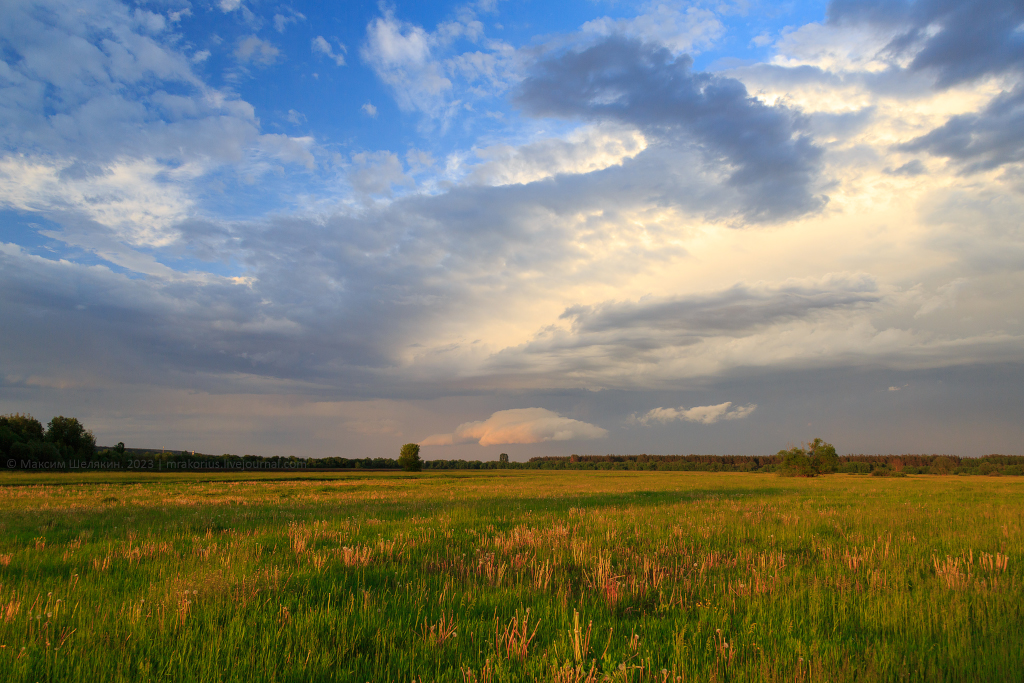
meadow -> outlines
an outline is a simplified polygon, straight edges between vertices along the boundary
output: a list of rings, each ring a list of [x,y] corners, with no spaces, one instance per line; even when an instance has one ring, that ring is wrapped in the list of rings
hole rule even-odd
[[[840,474],[809,479],[745,473],[493,470],[419,473],[363,472],[272,474],[0,473],[0,681],[449,681],[463,683],[510,681],[917,681],[1024,680],[1024,594],[1021,571],[1024,482],[1016,478],[937,476],[882,478]]]

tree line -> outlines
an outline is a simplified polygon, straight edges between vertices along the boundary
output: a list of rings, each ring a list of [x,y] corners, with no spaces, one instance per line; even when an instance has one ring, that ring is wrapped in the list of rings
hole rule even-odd
[[[510,461],[507,453],[501,453],[496,460],[473,460],[457,459],[421,460],[417,444],[405,444],[398,458],[348,458],[342,457],[300,458],[295,456],[215,455],[188,451],[127,448],[122,442],[111,448],[97,449],[95,436],[77,419],[57,415],[44,427],[40,421],[27,414],[14,413],[0,416],[0,462],[9,469],[40,469],[69,470],[100,466],[104,469],[144,469],[170,471],[205,470],[319,469],[428,470],[623,470],[646,471],[770,472],[786,476],[815,476],[833,473],[862,474],[877,476],[905,476],[911,474],[1024,475],[1024,456],[994,454],[976,458],[934,454],[874,455],[837,455],[834,447],[820,439],[770,455],[751,456],[729,455],[579,455],[534,457],[525,462]]]

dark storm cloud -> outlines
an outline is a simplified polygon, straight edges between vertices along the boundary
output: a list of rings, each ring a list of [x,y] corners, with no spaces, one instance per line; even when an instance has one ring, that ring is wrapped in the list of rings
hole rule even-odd
[[[938,87],[947,87],[988,75],[1021,71],[1024,66],[1024,4],[1018,0],[919,0],[915,2],[884,0],[833,0],[828,9],[829,21],[836,24],[865,23],[900,31],[885,49],[895,55],[914,55],[908,67],[914,71],[930,71],[936,74]]]
[[[1019,86],[1011,92],[1005,92],[996,97],[980,112],[951,117],[944,125],[901,146],[902,150],[912,152],[925,151],[937,156],[945,157],[962,164],[965,172],[981,171],[1024,160],[1024,87]]]
[[[749,95],[744,85],[737,80],[691,70],[692,60],[687,56],[676,57],[665,48],[614,35],[581,51],[568,51],[536,62],[522,83],[516,99],[530,114],[541,116],[576,117],[592,120],[614,120],[637,126],[663,144],[678,142],[680,137],[696,142],[711,163],[724,163],[731,171],[728,183],[741,191],[747,219],[762,221],[789,218],[819,209],[825,201],[811,192],[822,151],[803,132],[803,122],[795,112],[781,106],[767,106]]]

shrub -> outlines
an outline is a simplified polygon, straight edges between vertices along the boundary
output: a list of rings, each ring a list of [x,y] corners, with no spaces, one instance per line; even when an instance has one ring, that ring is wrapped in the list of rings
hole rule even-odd
[[[402,446],[398,460],[398,464],[406,471],[420,471],[422,467],[422,461],[419,456],[420,446],[415,443],[409,443]]]
[[[805,449],[794,447],[789,450],[782,450],[777,454],[782,457],[783,461],[779,471],[780,476],[795,476],[812,477],[817,475],[817,472],[812,465]]]

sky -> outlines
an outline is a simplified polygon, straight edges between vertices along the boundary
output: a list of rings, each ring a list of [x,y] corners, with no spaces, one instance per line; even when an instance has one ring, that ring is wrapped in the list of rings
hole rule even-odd
[[[765,454],[821,436],[843,453],[1023,453],[1024,440],[1024,6],[1018,0],[586,2],[284,3],[256,0],[119,2],[115,0],[7,0],[0,9],[0,411],[79,417],[103,445],[313,457],[396,457],[402,443],[419,442],[426,459],[621,453]]]

